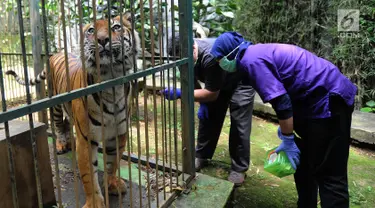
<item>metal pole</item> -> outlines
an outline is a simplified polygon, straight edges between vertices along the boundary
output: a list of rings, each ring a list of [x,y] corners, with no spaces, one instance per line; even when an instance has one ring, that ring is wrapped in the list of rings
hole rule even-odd
[[[26,92],[27,104],[30,105],[31,103],[30,87],[29,80],[29,76],[27,66],[26,46],[25,43],[24,29],[22,11],[22,4],[21,0],[18,0],[17,2],[18,16],[19,20],[20,36],[22,52],[22,58],[24,74],[26,82]],[[39,207],[43,207],[43,202],[41,186],[39,171],[39,167],[37,157],[37,148],[36,139],[34,133],[34,128],[33,117],[31,113],[29,115],[28,113],[30,132],[30,137],[32,148],[34,167],[35,178],[36,182],[38,203]]]
[[[31,23],[32,45],[32,49],[34,73],[34,77],[36,77],[39,73],[43,71],[43,66],[41,53],[42,51],[42,44],[40,44],[42,41],[41,28],[42,28],[40,15],[39,10],[39,1],[37,0],[30,0],[30,19]],[[42,82],[40,84],[35,86],[36,96],[38,100],[44,98],[45,98],[46,92],[45,84],[46,83]],[[38,112],[38,121],[42,122],[48,125],[48,121],[47,114],[46,110],[41,110],[43,111]]]
[[[5,128],[6,140],[8,157],[8,161],[11,184],[12,184],[11,188],[13,199],[13,206],[14,208],[18,208],[19,206],[17,192],[17,184],[15,176],[15,166],[13,156],[13,151],[9,130],[9,126],[8,121],[5,121],[4,124]],[[0,54],[0,84],[1,96],[2,108],[3,112],[7,111],[7,106],[5,94],[4,85],[2,65],[1,58],[1,52]]]
[[[182,108],[182,124],[183,128],[182,132],[183,146],[183,172],[195,176],[195,166],[194,162],[195,158],[194,125],[194,98],[193,100],[194,86],[193,56],[192,45],[193,47],[192,26],[192,1],[179,1],[179,25],[181,49],[181,57],[188,57],[188,63],[181,66],[181,84],[182,96],[181,100]]]
[[[60,175],[58,161],[57,154],[56,141],[55,126],[53,116],[53,107],[50,107],[49,110],[51,121],[51,125],[53,141],[53,156],[55,168],[55,175],[56,173],[55,181],[57,192],[58,206],[62,208],[62,199],[61,192]],[[47,16],[45,6],[45,0],[41,1],[42,6],[43,26],[44,38],[45,54],[49,54],[48,34],[47,29]],[[45,58],[47,72],[48,82],[47,87],[48,85],[48,96],[51,97],[53,96],[53,89],[51,69],[49,63],[49,58],[47,55]]]

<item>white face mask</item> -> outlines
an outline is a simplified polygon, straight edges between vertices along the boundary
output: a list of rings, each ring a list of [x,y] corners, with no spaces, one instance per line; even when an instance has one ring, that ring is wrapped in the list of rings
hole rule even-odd
[[[238,53],[238,51],[234,59],[232,60],[228,60],[228,57],[235,51],[239,48],[242,43],[243,45],[243,42],[239,45],[227,55],[222,58],[219,63],[220,67],[224,70],[231,73],[236,71],[236,60]]]

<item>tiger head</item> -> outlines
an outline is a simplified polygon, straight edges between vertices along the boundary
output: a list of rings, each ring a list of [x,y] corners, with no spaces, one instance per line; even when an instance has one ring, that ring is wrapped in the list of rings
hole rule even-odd
[[[136,31],[132,31],[132,17],[130,12],[127,12],[122,15],[122,25],[120,20],[120,16],[111,19],[110,21],[106,20],[98,20],[93,24],[86,25],[83,31],[84,33],[84,52],[86,63],[86,67],[91,68],[96,68],[96,46],[95,28],[97,35],[98,49],[101,74],[107,73],[108,71],[106,66],[110,66],[111,58],[113,66],[120,64],[124,64],[125,59],[133,59],[133,56],[137,56],[140,46],[138,33]],[[110,35],[109,30],[111,30],[111,38]]]

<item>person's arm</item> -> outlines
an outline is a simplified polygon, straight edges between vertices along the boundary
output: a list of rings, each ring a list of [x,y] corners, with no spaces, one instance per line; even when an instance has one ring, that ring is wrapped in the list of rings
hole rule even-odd
[[[295,137],[293,133],[293,113],[291,99],[288,94],[280,77],[280,72],[279,70],[274,62],[273,55],[259,53],[259,51],[253,51],[253,53],[249,53],[244,61],[241,60],[240,69],[247,73],[249,81],[255,86],[253,86],[264,102],[270,102],[277,114],[279,122],[278,136],[282,142],[280,144],[275,150],[278,153],[284,151],[288,157],[289,161],[294,169],[297,169],[300,161],[300,151],[295,142]]]
[[[220,91],[216,91],[212,92],[206,89],[197,89],[195,90],[194,91],[194,100],[197,102],[211,102],[216,100],[218,96]]]
[[[279,123],[282,134],[287,136],[292,135],[294,130],[293,125],[293,117],[290,117],[290,118],[283,120],[279,120]]]
[[[202,68],[199,70],[204,70],[204,75],[205,79],[204,81],[205,85],[204,89],[198,89],[194,91],[194,97],[196,102],[211,102],[216,100],[220,92],[220,88],[222,87],[224,80],[224,76],[225,76],[224,72],[220,67],[218,63],[211,54],[207,54],[203,57],[202,62]]]
[[[277,117],[278,118],[281,131],[282,134],[287,136],[293,134],[293,111],[291,102],[290,98],[288,94],[284,94],[282,95],[277,97],[271,100],[270,101],[271,104],[276,113]]]

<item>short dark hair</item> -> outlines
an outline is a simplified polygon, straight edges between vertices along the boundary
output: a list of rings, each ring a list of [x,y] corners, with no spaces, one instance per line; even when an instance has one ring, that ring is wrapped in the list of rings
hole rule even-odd
[[[173,50],[172,46],[174,46],[175,50],[175,53],[177,57],[180,53],[180,39],[179,32],[175,32],[174,35],[174,45],[172,44],[173,42],[173,35],[171,34],[169,35],[167,43],[168,43],[167,52],[170,56],[173,56]]]

